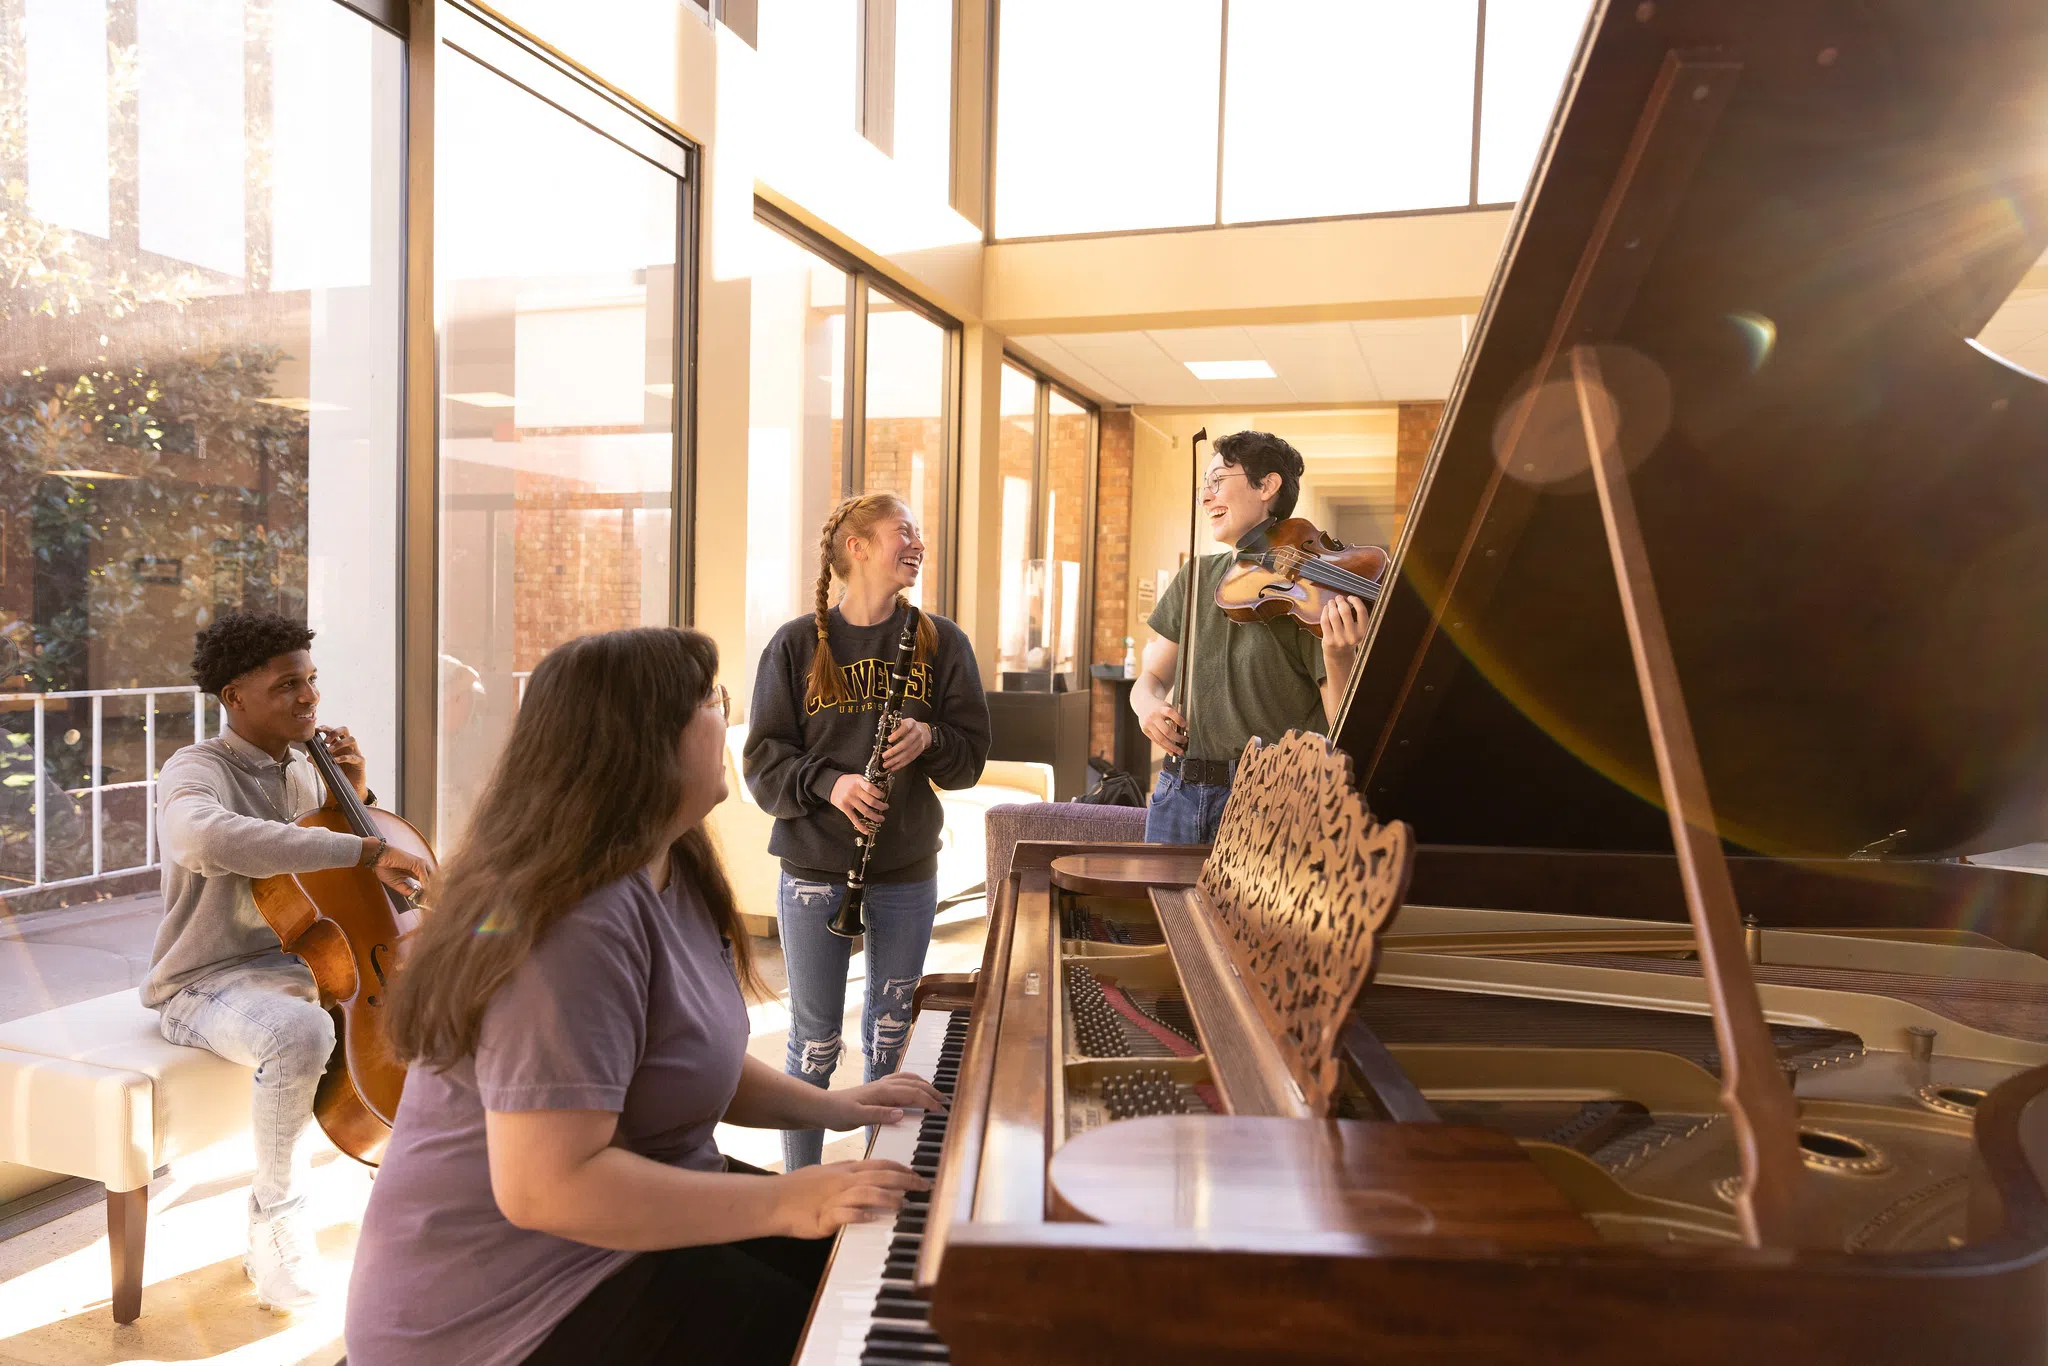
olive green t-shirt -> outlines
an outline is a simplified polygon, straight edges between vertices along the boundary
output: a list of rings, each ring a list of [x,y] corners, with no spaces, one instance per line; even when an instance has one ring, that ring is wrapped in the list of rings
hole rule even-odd
[[[1173,699],[1190,721],[1189,757],[1210,760],[1237,760],[1251,737],[1273,742],[1289,730],[1328,731],[1319,689],[1325,673],[1320,640],[1290,617],[1251,623],[1231,622],[1215,603],[1216,590],[1233,559],[1229,551],[1201,557],[1190,687],[1193,702]],[[1148,626],[1164,638],[1181,645],[1185,565],[1148,618]]]

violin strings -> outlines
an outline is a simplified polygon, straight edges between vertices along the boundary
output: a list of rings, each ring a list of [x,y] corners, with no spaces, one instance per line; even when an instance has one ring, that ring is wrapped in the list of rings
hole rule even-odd
[[[1313,582],[1371,600],[1377,600],[1381,592],[1380,584],[1344,569],[1321,562],[1319,558],[1293,547],[1280,547],[1268,552],[1272,567],[1281,572],[1306,574]],[[1318,573],[1307,574],[1310,565],[1314,565]]]

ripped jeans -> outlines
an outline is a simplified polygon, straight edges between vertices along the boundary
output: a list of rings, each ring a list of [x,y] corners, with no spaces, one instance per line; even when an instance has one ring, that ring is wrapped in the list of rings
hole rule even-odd
[[[783,871],[778,896],[778,922],[788,981],[791,1018],[786,1059],[787,1073],[821,1088],[828,1087],[842,1049],[841,1033],[852,941],[832,934],[826,925],[845,897],[845,883],[799,879]],[[894,1072],[909,1034],[911,994],[922,972],[936,910],[936,878],[910,883],[869,883],[864,900],[866,991],[861,1031],[867,1081]],[[820,1162],[824,1136],[821,1130],[783,1132],[785,1171]]]

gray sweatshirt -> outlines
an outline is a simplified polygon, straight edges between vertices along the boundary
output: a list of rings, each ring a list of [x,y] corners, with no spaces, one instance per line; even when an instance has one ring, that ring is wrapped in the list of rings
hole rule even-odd
[[[218,968],[280,949],[280,941],[255,908],[249,879],[352,865],[360,859],[363,841],[351,834],[298,827],[292,822],[324,801],[324,789],[310,760],[298,749],[283,764],[231,731],[177,751],[163,766],[158,781],[158,829],[166,916],[158,932],[140,1000],[157,1009],[188,984]]]

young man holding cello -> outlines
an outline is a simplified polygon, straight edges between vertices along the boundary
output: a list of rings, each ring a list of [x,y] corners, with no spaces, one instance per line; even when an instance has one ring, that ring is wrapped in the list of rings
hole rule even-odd
[[[160,1012],[164,1037],[257,1068],[252,1102],[256,1166],[250,1201],[250,1246],[244,1267],[266,1308],[297,1309],[319,1298],[310,1270],[313,1242],[300,1223],[299,1149],[336,1036],[305,963],[287,954],[252,900],[251,878],[353,866],[372,867],[383,882],[409,896],[417,891],[427,870],[416,857],[379,839],[298,826],[295,819],[322,804],[326,794],[302,746],[315,735],[319,695],[306,626],[270,613],[226,613],[196,636],[193,673],[200,690],[219,699],[228,723],[222,735],[181,749],[164,764],[158,779],[158,826],[165,910],[140,999]],[[361,798],[370,802],[362,754],[345,728],[327,734],[328,752]]]
[[[1200,570],[1195,589],[1194,641],[1186,674],[1186,697],[1169,700],[1179,666],[1189,565],[1184,565],[1147,620],[1156,637],[1146,645],[1131,702],[1146,735],[1168,752],[1147,812],[1146,840],[1167,843],[1209,843],[1215,835],[1240,755],[1249,739],[1275,740],[1291,729],[1324,732],[1339,706],[1366,629],[1367,607],[1358,597],[1334,596],[1321,613],[1322,640],[1289,616],[1239,624],[1224,616],[1216,591],[1237,557],[1232,550],[1189,561]],[[1244,430],[1216,440],[1198,496],[1211,539],[1230,547],[1263,522],[1292,516],[1305,461],[1292,445],[1274,434]]]

